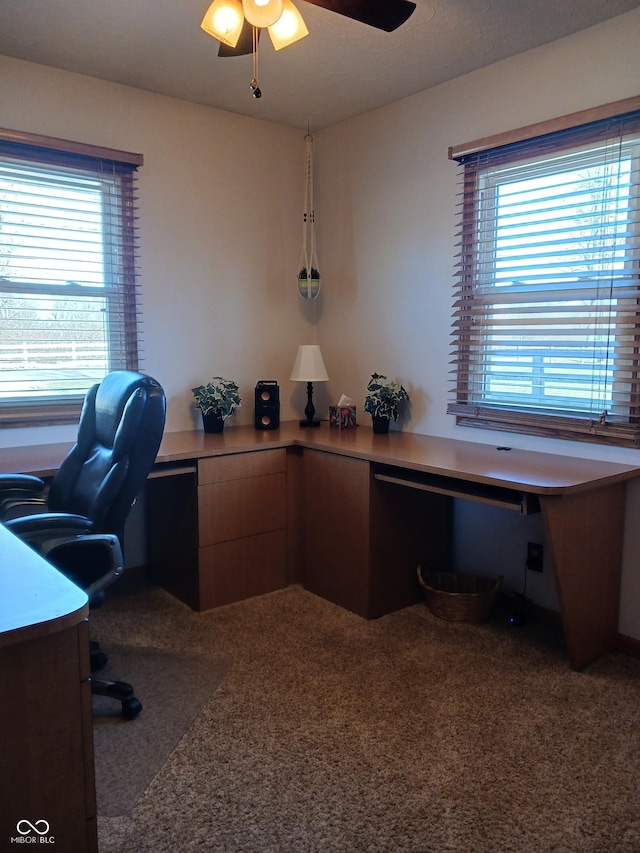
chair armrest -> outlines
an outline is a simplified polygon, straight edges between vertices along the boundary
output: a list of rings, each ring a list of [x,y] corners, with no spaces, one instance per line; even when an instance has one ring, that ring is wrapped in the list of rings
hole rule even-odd
[[[43,480],[35,476],[24,474],[0,474],[0,499],[5,499],[5,497],[28,497],[41,494],[44,489],[45,485]]]
[[[71,537],[92,532],[93,524],[88,518],[78,515],[63,513],[38,513],[38,514],[23,516],[5,521],[4,525],[31,546],[41,551],[43,543],[52,538]]]
[[[0,519],[4,519],[8,513],[23,505],[32,505],[45,506],[44,498],[40,497],[46,485],[43,480],[35,476],[23,474],[5,474],[0,476]]]
[[[87,593],[90,605],[98,606],[103,597],[102,592],[119,578],[124,573],[124,558],[118,537],[112,534],[85,534],[87,535],[54,537],[41,545],[40,554]]]
[[[90,605],[97,606],[101,601],[103,591],[122,575],[124,568],[123,554],[118,537],[112,534],[92,534],[93,523],[84,516],[61,513],[43,513],[9,520],[5,525],[87,593]]]

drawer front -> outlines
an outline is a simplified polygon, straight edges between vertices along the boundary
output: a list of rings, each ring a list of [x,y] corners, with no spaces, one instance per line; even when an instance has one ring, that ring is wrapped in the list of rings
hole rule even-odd
[[[202,485],[223,482],[238,479],[286,472],[286,451],[283,447],[271,450],[233,454],[225,456],[204,458],[198,462],[198,484]]]
[[[286,528],[286,474],[278,473],[206,485],[198,487],[199,543],[201,547],[279,529]]]
[[[286,537],[284,529],[267,533],[209,546],[200,550],[199,576],[200,580],[200,610],[206,610],[286,587]]]

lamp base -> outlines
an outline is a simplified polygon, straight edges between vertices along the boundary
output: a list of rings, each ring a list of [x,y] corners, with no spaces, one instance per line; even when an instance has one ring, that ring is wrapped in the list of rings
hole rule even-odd
[[[315,419],[315,408],[313,404],[313,385],[311,381],[307,381],[307,403],[305,410],[306,419],[299,422],[301,427],[320,427],[320,421]]]

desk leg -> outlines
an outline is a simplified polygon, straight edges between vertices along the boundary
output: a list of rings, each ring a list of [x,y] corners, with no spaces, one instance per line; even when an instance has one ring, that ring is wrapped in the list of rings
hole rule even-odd
[[[620,483],[590,491],[556,497],[551,495],[540,499],[547,540],[550,550],[570,664],[575,669],[581,669],[613,648],[618,626],[626,484]]]

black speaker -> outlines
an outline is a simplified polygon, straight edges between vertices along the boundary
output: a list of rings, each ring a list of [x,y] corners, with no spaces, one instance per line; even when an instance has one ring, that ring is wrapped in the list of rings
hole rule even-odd
[[[259,380],[255,388],[255,428],[261,430],[272,430],[278,428],[280,419],[279,388],[277,382],[272,380]]]

